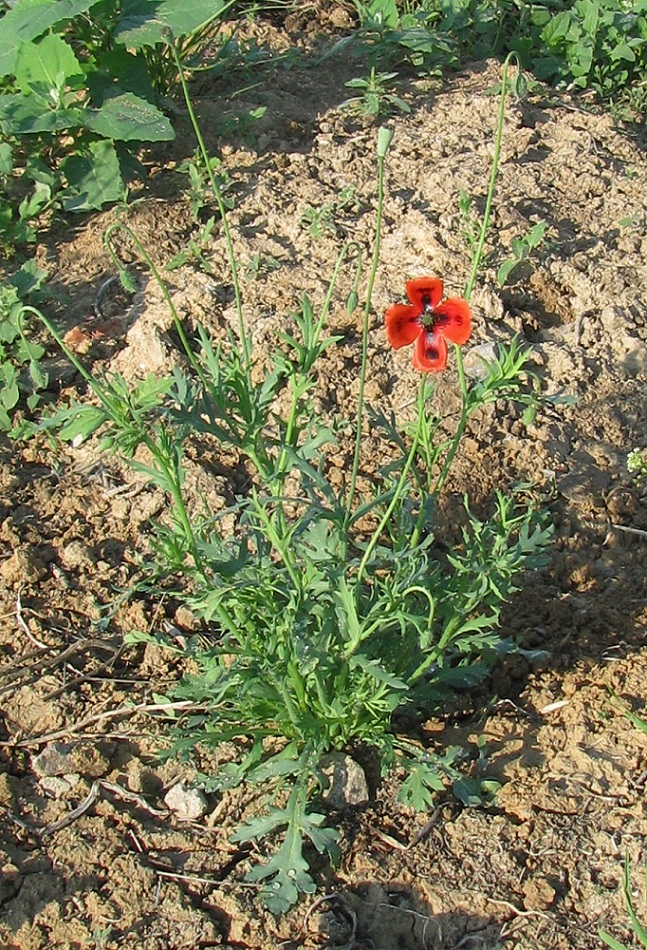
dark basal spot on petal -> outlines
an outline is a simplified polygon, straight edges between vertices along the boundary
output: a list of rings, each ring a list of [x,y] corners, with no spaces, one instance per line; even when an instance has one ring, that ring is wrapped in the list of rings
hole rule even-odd
[[[462,315],[457,314],[451,317],[444,314],[436,315],[435,325],[440,328],[452,324],[463,327],[465,323],[465,321]]]
[[[425,357],[427,360],[434,361],[438,360],[440,355],[438,348],[433,346],[427,346],[425,350]]]

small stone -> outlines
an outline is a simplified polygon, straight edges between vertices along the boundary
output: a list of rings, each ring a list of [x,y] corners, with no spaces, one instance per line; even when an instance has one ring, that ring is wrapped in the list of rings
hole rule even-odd
[[[40,778],[46,778],[81,774],[87,778],[94,779],[106,775],[110,769],[110,764],[108,755],[101,744],[87,743],[70,743],[54,742],[44,748],[42,752],[32,760],[33,769]]]
[[[72,745],[68,743],[59,743],[55,742],[45,747],[42,752],[35,756],[32,762],[33,769],[39,777],[47,777],[60,776],[74,771],[72,760]]]
[[[75,745],[71,758],[74,772],[78,772],[88,779],[96,779],[106,776],[111,769],[110,758],[111,746],[107,743],[99,743],[93,741]]]
[[[197,789],[191,788],[180,782],[172,787],[164,797],[164,801],[168,808],[181,820],[197,820],[203,817],[208,808],[208,802],[203,792]]]
[[[369,800],[368,785],[364,771],[358,763],[348,755],[337,753],[323,757],[321,764],[323,773],[328,779],[330,784],[328,789],[323,793],[323,799],[331,808],[342,809],[361,804]]]
[[[182,605],[176,610],[175,617],[175,623],[182,629],[192,631],[200,628],[200,620],[186,606]]]
[[[53,776],[49,777],[45,776],[40,779],[40,787],[47,793],[56,799],[64,797],[80,780],[80,775],[73,773],[69,773],[64,776]]]

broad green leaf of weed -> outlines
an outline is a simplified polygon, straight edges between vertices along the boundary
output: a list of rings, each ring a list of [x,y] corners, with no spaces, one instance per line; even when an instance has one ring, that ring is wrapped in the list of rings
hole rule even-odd
[[[7,283],[16,290],[18,296],[24,300],[27,295],[39,289],[43,284],[48,275],[47,271],[39,266],[34,259],[27,261],[21,266],[20,270],[14,273]],[[0,301],[0,319],[4,306]]]
[[[175,39],[199,32],[220,15],[226,5],[224,0],[190,0],[186,2],[179,0],[163,0],[155,5],[154,11],[148,12],[147,8],[153,5],[147,4],[140,6],[140,13],[135,6],[135,12],[123,18],[115,32],[115,41],[129,47],[140,49],[147,46],[155,46],[164,40],[164,30],[170,29]]]
[[[144,380],[138,383],[132,394],[132,399],[133,403],[137,408],[145,411],[161,405],[164,396],[168,394],[174,382],[174,377],[169,377],[161,378],[150,373]]]
[[[482,805],[493,797],[500,785],[494,780],[461,777],[455,780],[452,787],[454,795],[467,807],[477,807]]]
[[[89,111],[86,115],[85,124],[89,129],[106,138],[121,141],[171,141],[175,136],[172,124],[156,106],[130,92],[126,92],[106,100],[98,110]]]
[[[566,11],[562,11],[549,19],[542,32],[542,39],[550,46],[556,45],[561,40],[565,39],[571,26],[572,20],[570,12]]]
[[[247,780],[253,784],[259,784],[270,779],[288,776],[297,773],[301,767],[299,750],[296,742],[290,742],[281,751],[262,762],[247,773]]]
[[[313,894],[317,888],[309,872],[308,864],[303,855],[304,836],[308,838],[319,852],[335,853],[337,837],[335,830],[321,827],[325,819],[324,815],[306,812],[306,789],[302,783],[293,789],[285,809],[273,808],[268,815],[254,819],[245,825],[232,836],[233,841],[242,843],[255,839],[259,839],[287,825],[283,841],[278,851],[264,864],[253,867],[246,875],[246,880],[250,882],[265,881],[261,895],[271,912],[279,914],[284,912],[298,900],[299,894]]]
[[[511,273],[519,264],[519,260],[510,258],[501,264],[497,272],[497,282],[501,288],[506,282]]]
[[[391,689],[406,692],[408,688],[407,684],[401,679],[383,668],[381,664],[362,655],[358,654],[350,658],[349,662],[352,667],[358,667],[379,683],[391,687]],[[393,697],[393,701],[399,703],[402,697]]]
[[[41,359],[45,352],[45,348],[41,345],[31,341],[22,334],[15,348],[15,356],[22,363],[30,362],[34,363]]]
[[[121,47],[113,49],[101,52],[97,59],[98,70],[88,73],[86,80],[93,102],[100,103],[114,90],[114,80],[118,76],[118,85],[121,90],[130,92],[152,103],[156,100],[150,73],[145,60],[141,55],[137,56]]]
[[[27,42],[42,34],[52,26],[61,23],[89,10],[98,0],[37,0],[36,0],[20,0],[3,17],[2,22],[3,30],[8,29],[23,42]]]
[[[101,208],[104,204],[117,201],[121,197],[124,187],[118,158],[113,145],[108,140],[92,142],[87,156],[73,155],[61,162],[61,167],[68,181],[69,189],[62,199],[63,208],[67,211],[84,211]]]
[[[7,21],[9,14],[5,13],[2,20],[2,24],[3,28],[0,32],[0,78],[3,78],[13,73],[21,42],[12,30]]]
[[[48,34],[35,43],[25,44],[19,50],[15,68],[15,76],[19,87],[23,93],[28,94],[33,91],[36,84],[42,84],[53,93],[48,97],[50,106],[55,101],[54,94],[65,86],[73,86],[84,78],[83,70],[72,49],[59,35]]]
[[[13,163],[13,151],[10,142],[0,142],[0,175],[10,175],[13,171],[14,166]]]
[[[33,191],[22,200],[19,206],[19,215],[22,220],[28,220],[37,216],[41,211],[45,209],[52,199],[52,190],[50,185],[44,182],[36,181],[34,185]]]
[[[17,381],[17,372],[15,367],[11,362],[6,362],[0,365],[0,403],[5,410],[10,410],[14,408],[18,402],[19,398],[19,391]]]
[[[544,221],[540,221],[533,226],[525,239],[526,244],[533,249],[539,245],[543,238],[548,224]]]
[[[256,866],[244,877],[247,882],[267,881],[260,891],[260,896],[270,911],[278,915],[286,912],[298,899],[300,894],[315,894],[316,885],[309,872],[308,864],[302,854],[303,838],[299,832],[289,829],[280,850],[265,864]]]
[[[593,37],[597,29],[600,15],[600,9],[598,0],[594,0],[594,2],[587,2],[580,6],[583,11],[582,27],[585,33]]]
[[[43,368],[40,362],[37,360],[31,360],[29,366],[29,373],[32,384],[35,389],[42,389],[46,388],[49,382],[49,375]]]
[[[615,61],[618,60],[625,60],[632,63],[636,61],[636,54],[632,46],[627,43],[620,43],[610,52],[610,58]]]
[[[367,9],[368,19],[376,22],[391,29],[396,29],[400,21],[400,15],[397,6],[396,0],[371,0]]]
[[[33,97],[18,93],[0,95],[0,123],[5,133],[14,135],[55,132],[80,127],[84,122],[84,112],[80,109],[71,108],[67,109],[45,110],[41,101]]]
[[[338,528],[333,519],[321,517],[309,522],[300,535],[300,541],[307,550],[310,559],[314,562],[327,560],[336,558],[340,552],[341,540]]]

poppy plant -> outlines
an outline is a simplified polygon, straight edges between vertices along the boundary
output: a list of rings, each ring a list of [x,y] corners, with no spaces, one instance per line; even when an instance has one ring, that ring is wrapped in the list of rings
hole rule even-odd
[[[457,297],[443,300],[443,282],[440,278],[422,277],[406,282],[406,291],[410,304],[395,304],[389,307],[385,314],[385,323],[388,342],[395,349],[415,343],[412,361],[414,368],[423,372],[436,372],[446,369],[448,352],[447,341],[460,345],[467,341],[471,332],[471,313],[467,300]]]

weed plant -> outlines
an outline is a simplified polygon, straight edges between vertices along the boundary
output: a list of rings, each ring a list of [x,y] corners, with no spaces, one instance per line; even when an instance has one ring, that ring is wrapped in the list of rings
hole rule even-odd
[[[438,74],[467,60],[516,53],[522,66],[540,79],[557,86],[593,90],[602,101],[624,104],[643,115],[647,77],[647,3],[643,0],[548,0],[531,4],[512,0],[353,0],[361,28],[351,40],[371,64],[382,69],[404,65],[423,71],[425,75]]]
[[[212,774],[203,776],[204,787],[222,792],[244,782],[259,788],[258,812],[233,835],[238,843],[270,838],[269,856],[247,872],[273,912],[281,912],[316,887],[306,855],[313,850],[337,856],[337,832],[327,824],[325,757],[371,749],[384,771],[399,774],[401,801],[422,810],[448,785],[466,805],[481,802],[491,788],[480,774],[461,767],[462,749],[436,753],[397,729],[396,720],[436,710],[457,690],[482,682],[499,656],[518,647],[498,633],[501,608],[517,588],[520,571],[538,564],[551,532],[523,493],[496,493],[491,516],[479,519],[465,498],[462,540],[448,551],[437,534],[436,510],[470,415],[497,398],[529,400],[524,379],[528,353],[515,341],[500,351],[479,383],[469,386],[460,349],[472,330],[469,302],[483,252],[493,198],[508,83],[504,69],[494,164],[464,297],[442,300],[442,280],[420,276],[407,282],[408,304],[392,304],[386,315],[387,336],[393,346],[414,344],[414,364],[421,370],[415,424],[405,434],[373,408],[373,423],[382,426],[387,462],[371,495],[360,492],[366,379],[370,371],[369,331],[372,323],[372,294],[379,262],[386,158],[393,133],[383,126],[377,136],[377,207],[372,257],[364,280],[359,250],[351,239],[342,245],[321,307],[304,295],[260,373],[245,315],[224,197],[194,115],[177,49],[170,44],[199,146],[200,167],[209,180],[227,247],[237,314],[237,331],[220,344],[199,326],[191,343],[160,273],[130,227],[118,221],[108,230],[106,244],[125,283],[130,279],[112,249],[115,231],[126,232],[163,292],[185,355],[184,365],[165,378],[151,376],[130,388],[119,375],[92,376],[71,352],[67,354],[89,386],[95,400],[61,409],[40,424],[67,440],[80,440],[101,429],[103,450],[120,454],[169,498],[168,518],[156,527],[154,556],[145,568],[149,588],[172,582],[204,627],[186,646],[193,666],[171,695],[191,702],[191,710],[174,722],[173,753],[187,756],[201,749],[236,749]],[[359,307],[359,287],[365,286],[352,457],[340,488],[329,482],[325,456],[340,439],[336,425],[320,415],[316,400],[319,361],[339,340],[326,329],[343,270],[353,273],[348,310]],[[185,492],[185,449],[203,440],[237,456],[249,474],[249,485],[224,513],[189,506]],[[461,408],[452,434],[447,435],[433,379],[451,360],[456,366]],[[41,319],[64,348],[58,330],[42,314]]]
[[[638,943],[641,946],[647,948],[647,930],[638,917],[635,910],[631,887],[630,866],[628,854],[625,859],[625,863],[623,873],[623,891],[631,923],[631,927]],[[611,950],[629,950],[626,944],[623,943],[604,930],[599,929],[599,935],[605,945],[611,948]],[[647,885],[647,873],[644,880]]]
[[[80,0],[70,3],[65,0],[16,0],[2,16],[2,38],[0,49],[0,249],[7,253],[16,245],[35,241],[37,220],[46,210],[86,211],[122,200],[130,182],[144,175],[137,154],[143,143],[172,140],[176,134],[166,113],[169,95],[178,84],[176,64],[162,35],[168,29],[178,36],[185,72],[212,67],[220,53],[231,60],[226,44],[215,42],[224,20],[245,5],[233,0],[197,0],[189,6],[179,0],[165,0],[153,5],[146,0],[124,4],[114,0]],[[217,52],[206,62],[205,49]]]
[[[26,326],[24,306],[27,299],[34,299],[46,276],[45,272],[32,261],[28,261],[0,287],[0,431],[9,431],[12,427],[12,416],[21,396],[25,396],[29,409],[35,409],[40,400],[40,392],[48,386],[49,378],[41,360],[45,352],[44,347],[31,338]]]
[[[355,78],[345,83],[346,87],[358,91],[355,95],[343,102],[340,107],[347,108],[356,114],[362,116],[370,116],[374,118],[385,115],[392,111],[409,112],[410,108],[406,101],[392,92],[390,86],[391,81],[397,77],[397,73],[379,73],[372,67],[367,78]]]

